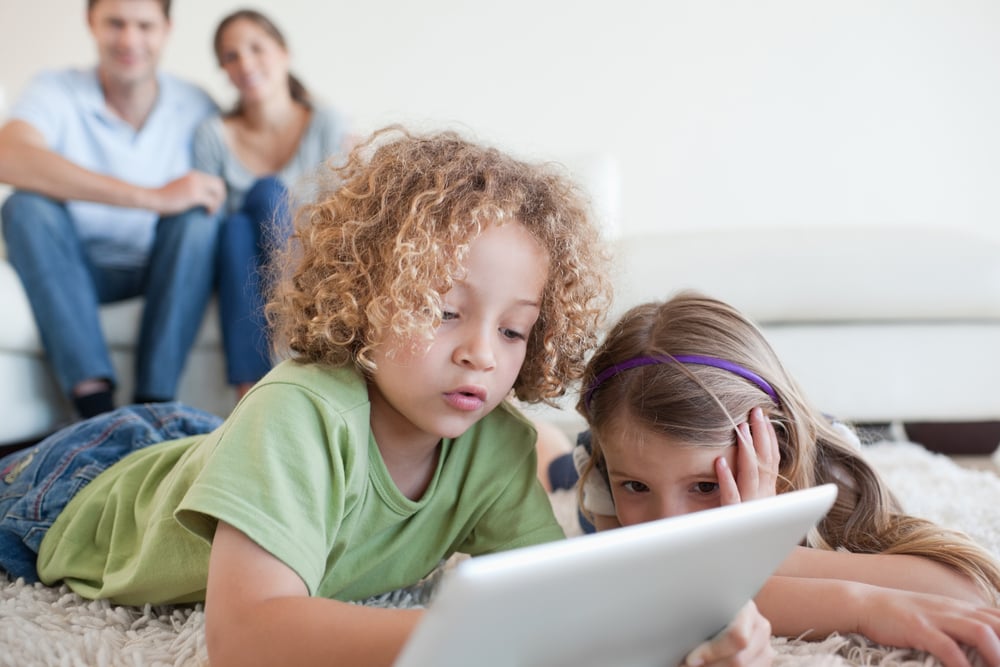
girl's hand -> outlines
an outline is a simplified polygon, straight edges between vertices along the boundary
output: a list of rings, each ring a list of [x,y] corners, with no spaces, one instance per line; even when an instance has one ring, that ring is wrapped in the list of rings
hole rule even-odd
[[[750,413],[748,422],[741,423],[737,429],[737,452],[735,477],[723,456],[716,459],[716,472],[718,479],[722,504],[727,505],[775,495],[780,458],[777,435],[773,426],[760,408],[754,408]]]
[[[929,652],[940,660],[945,667],[972,667],[962,646],[975,648],[989,665],[1000,665],[1000,608],[982,607],[948,597],[873,587],[864,599],[858,631],[878,643],[891,646],[912,647]]]
[[[753,601],[749,601],[741,610],[725,630],[713,639],[698,646],[687,656],[684,663],[685,667],[766,667],[772,664],[774,652],[770,642],[771,636],[771,627],[766,618],[759,613]]]

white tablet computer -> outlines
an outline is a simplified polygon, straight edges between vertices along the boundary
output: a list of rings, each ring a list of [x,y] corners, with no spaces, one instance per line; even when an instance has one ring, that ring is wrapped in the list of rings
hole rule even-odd
[[[395,667],[660,667],[679,664],[693,647],[720,631],[761,586],[804,535],[828,511],[836,496],[836,487],[830,484],[806,490],[571,539],[465,560],[442,578],[439,590],[395,663]]]

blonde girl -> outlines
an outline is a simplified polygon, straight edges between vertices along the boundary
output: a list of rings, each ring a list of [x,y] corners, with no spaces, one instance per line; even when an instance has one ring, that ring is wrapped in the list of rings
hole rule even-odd
[[[968,666],[961,644],[977,647],[991,664],[1000,664],[1000,613],[993,607],[1000,584],[1000,571],[994,558],[966,536],[904,513],[879,476],[864,459],[854,434],[816,409],[782,365],[758,328],[735,308],[706,296],[686,291],[665,302],[639,305],[620,318],[588,364],[578,409],[590,423],[590,452],[582,465],[581,505],[598,526],[627,524],[704,509],[750,496],[801,489],[824,483],[835,483],[840,490],[834,507],[756,599],[777,634],[796,636],[860,631],[883,643],[928,649],[947,665]]]

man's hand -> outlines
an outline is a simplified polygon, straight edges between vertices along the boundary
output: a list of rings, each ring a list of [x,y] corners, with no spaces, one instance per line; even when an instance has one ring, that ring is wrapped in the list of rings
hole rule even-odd
[[[226,186],[221,178],[202,172],[194,170],[158,188],[152,189],[151,209],[162,215],[177,214],[198,206],[206,208],[209,213],[215,213],[222,205],[226,196]]]

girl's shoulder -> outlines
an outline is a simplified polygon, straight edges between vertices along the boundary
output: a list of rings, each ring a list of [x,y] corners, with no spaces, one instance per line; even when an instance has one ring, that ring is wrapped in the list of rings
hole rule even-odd
[[[327,141],[341,142],[348,135],[348,121],[345,115],[334,107],[318,104],[311,109],[311,117],[305,133],[316,137],[325,137]]]

